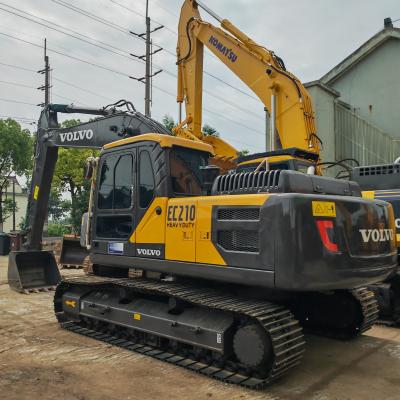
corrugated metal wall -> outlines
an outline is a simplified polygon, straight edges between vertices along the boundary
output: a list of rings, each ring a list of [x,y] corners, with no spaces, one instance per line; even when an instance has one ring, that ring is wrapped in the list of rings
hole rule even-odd
[[[359,161],[360,165],[370,165],[388,163],[392,163],[396,158],[400,156],[400,140],[396,140],[363,119],[353,112],[338,103],[335,103],[335,134],[336,160],[341,160],[347,158],[353,158]]]

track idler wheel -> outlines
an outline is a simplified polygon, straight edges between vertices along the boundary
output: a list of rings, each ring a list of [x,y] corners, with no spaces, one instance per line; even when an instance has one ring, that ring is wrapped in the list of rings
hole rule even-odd
[[[263,369],[271,365],[274,357],[273,351],[270,339],[263,328],[255,323],[241,326],[236,332],[233,339],[233,347],[235,355],[239,361],[247,367],[253,370],[258,370]]]

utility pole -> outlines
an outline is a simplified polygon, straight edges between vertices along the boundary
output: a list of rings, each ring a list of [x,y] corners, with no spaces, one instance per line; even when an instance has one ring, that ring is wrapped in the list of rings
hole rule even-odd
[[[16,229],[16,203],[15,188],[15,184],[16,176],[13,177],[12,186],[13,206],[12,223],[13,228],[12,229],[14,232]]]
[[[150,57],[151,51],[151,23],[148,11],[149,4],[149,0],[146,0],[146,55],[145,78],[145,115],[150,117],[151,115],[150,105],[151,100],[150,95],[150,87],[151,65]]]
[[[49,62],[49,58],[47,54],[47,39],[45,39],[44,42],[44,60],[45,68],[41,70],[37,71],[39,73],[43,75],[44,73],[45,80],[45,84],[37,88],[39,90],[44,91],[45,96],[44,103],[41,103],[37,105],[41,107],[47,106],[50,102],[50,90],[51,86],[50,81],[50,71],[51,71]],[[47,236],[48,234],[48,215],[46,211],[46,215],[44,223],[43,232],[43,237]]]
[[[152,90],[152,78],[156,75],[162,72],[162,69],[152,74],[152,56],[164,49],[160,47],[153,52],[152,47],[151,34],[163,28],[165,26],[161,25],[152,30],[151,27],[151,20],[149,16],[149,0],[146,0],[146,29],[145,33],[138,34],[132,31],[130,33],[142,39],[145,38],[145,42],[146,46],[145,55],[140,56],[133,54],[130,55],[145,62],[145,76],[140,78],[130,76],[130,78],[138,81],[145,84],[145,115],[149,117],[151,116]]]
[[[39,73],[43,75],[44,73],[45,80],[45,84],[37,88],[39,90],[44,91],[45,97],[44,103],[41,103],[37,105],[42,107],[49,104],[50,102],[50,87],[51,89],[50,80],[50,71],[49,58],[47,54],[47,39],[45,39],[44,42],[44,56],[45,68],[41,70],[37,71]]]

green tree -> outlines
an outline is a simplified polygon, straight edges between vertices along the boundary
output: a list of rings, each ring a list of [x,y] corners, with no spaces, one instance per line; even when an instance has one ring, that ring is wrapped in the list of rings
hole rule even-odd
[[[67,191],[71,197],[71,224],[75,232],[79,232],[82,214],[87,211],[90,185],[84,178],[84,170],[87,158],[91,156],[97,156],[99,151],[88,149],[59,148],[58,158],[52,186],[53,190],[60,192]],[[61,125],[62,128],[68,128],[80,124],[80,120],[66,120]]]
[[[163,118],[162,121],[163,125],[170,131],[172,132],[172,129],[177,126],[177,124],[174,120],[171,115],[166,114]]]
[[[243,150],[238,151],[238,157],[242,157],[248,155],[250,153],[249,150],[245,149],[241,149]]]
[[[216,129],[211,126],[207,123],[203,125],[202,131],[205,135],[209,136],[213,136],[218,137],[220,136]]]
[[[64,219],[70,215],[71,211],[71,201],[62,198],[62,193],[52,188],[49,198],[48,209],[48,213],[49,219],[53,222],[58,222]]]
[[[0,232],[2,232],[4,222],[10,215],[10,200],[5,201],[4,196],[9,184],[9,179],[12,174],[20,175],[24,175],[31,169],[33,154],[32,147],[33,141],[30,132],[26,129],[22,129],[20,125],[13,119],[0,120]],[[11,202],[11,210],[12,208],[12,200]]]

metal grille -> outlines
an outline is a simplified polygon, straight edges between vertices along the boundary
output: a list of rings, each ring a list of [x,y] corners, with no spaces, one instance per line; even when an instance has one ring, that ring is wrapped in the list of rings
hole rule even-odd
[[[400,172],[400,164],[391,164],[387,165],[382,165],[366,167],[360,167],[359,170],[359,175],[362,176],[386,175],[393,174],[399,174]]]
[[[400,141],[396,140],[373,125],[361,118],[356,114],[339,104],[335,104],[335,129],[336,151],[336,159],[339,160],[347,158],[354,158],[359,161],[361,165],[388,164],[392,163],[396,158],[400,156]]]
[[[265,171],[228,174],[219,176],[215,182],[213,190],[214,194],[252,193],[267,192],[273,192],[278,190],[280,170],[274,170],[270,171]]]
[[[218,217],[217,215],[218,220],[260,220],[260,210],[257,206],[257,208],[242,207],[244,208],[235,208],[219,209],[218,212]]]
[[[228,251],[246,252],[250,252],[259,253],[259,241],[258,232],[255,230],[236,230],[230,231],[222,230],[217,232],[217,243],[223,248]]]

